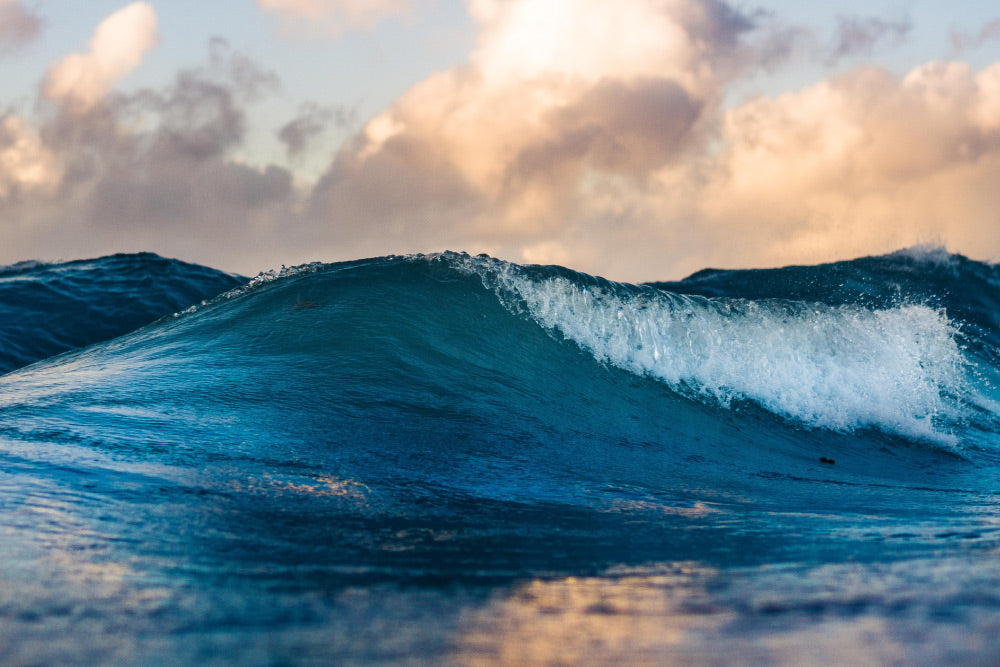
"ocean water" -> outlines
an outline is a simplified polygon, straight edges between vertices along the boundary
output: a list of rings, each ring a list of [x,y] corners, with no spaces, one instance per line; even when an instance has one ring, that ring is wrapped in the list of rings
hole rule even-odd
[[[128,333],[155,320],[245,283],[247,279],[205,267],[160,257],[150,253],[116,255],[93,260],[82,260],[45,264],[30,261],[0,268],[0,374],[56,354]]]
[[[0,352],[11,371],[0,377],[0,657],[3,664],[733,664],[995,664],[1000,656],[1000,268],[931,247],[828,265],[752,271],[702,271],[683,281],[630,286],[558,267],[525,266],[459,252],[306,265],[245,279],[148,255],[117,256],[66,265],[23,264],[0,271]],[[60,294],[39,314],[37,292]],[[134,281],[108,280],[126,265]],[[23,352],[54,338],[63,346]]]

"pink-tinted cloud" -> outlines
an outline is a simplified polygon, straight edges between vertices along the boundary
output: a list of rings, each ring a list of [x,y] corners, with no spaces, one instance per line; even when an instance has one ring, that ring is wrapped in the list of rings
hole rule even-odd
[[[770,262],[803,261],[885,250],[931,239],[942,239],[974,255],[991,257],[1000,253],[1000,227],[996,224],[1000,195],[991,184],[1000,180],[1000,62],[976,74],[964,63],[932,63],[915,69],[899,80],[879,68],[863,68],[776,99],[760,98],[727,112],[723,137],[727,148],[706,188],[699,213],[707,224],[722,233],[742,228],[741,248],[725,252],[730,261],[751,262],[758,252]]]
[[[1000,65],[976,73],[962,63],[931,63],[898,80],[883,70],[865,67],[780,98],[760,98],[727,110],[720,101],[729,83],[760,50],[747,19],[720,3],[685,0],[615,4],[591,2],[482,2],[471,3],[481,31],[479,46],[467,65],[429,77],[368,124],[354,142],[342,151],[312,194],[310,213],[330,222],[331,248],[356,248],[355,254],[448,247],[489,251],[518,260],[564,262],[586,270],[632,279],[674,276],[709,265],[755,265],[822,260],[888,250],[927,240],[944,240],[960,251],[988,257],[1000,254],[995,187],[999,175]],[[909,26],[861,22],[840,40],[840,57],[904,35]]]
[[[589,210],[611,184],[641,189],[658,168],[682,164],[706,140],[711,120],[718,112],[726,74],[737,67],[740,35],[750,27],[746,19],[719,2],[689,0],[632,2],[625,6],[598,1],[506,2],[479,0],[470,7],[482,30],[479,46],[466,66],[432,76],[409,91],[389,109],[368,123],[356,141],[342,152],[315,189],[310,207],[314,216],[340,221],[332,233],[338,242],[373,251],[377,242],[429,248],[442,244],[520,254],[523,247],[554,247],[552,239]]]
[[[5,55],[22,47],[36,38],[41,29],[42,22],[37,12],[27,7],[19,0],[0,0],[0,56]]]
[[[470,0],[469,8],[479,27],[478,45],[465,64],[427,77],[368,122],[335,154],[317,183],[296,183],[282,165],[247,166],[239,158],[247,140],[248,106],[278,89],[277,77],[219,40],[211,44],[207,66],[181,71],[169,87],[123,94],[111,86],[127,67],[97,69],[101,75],[53,89],[59,65],[44,82],[39,118],[0,117],[0,244],[11,261],[36,256],[97,254],[119,250],[152,250],[245,272],[283,263],[451,248],[492,253],[518,261],[556,262],[623,280],[668,279],[707,266],[756,266],[819,261],[890,250],[932,239],[982,259],[1000,257],[1000,62],[977,72],[964,63],[928,63],[899,78],[877,67],[861,67],[788,94],[726,106],[727,94],[744,73],[796,54],[774,41],[815,39],[801,31],[773,31],[717,0],[550,0]],[[348,121],[335,107],[306,106],[279,131],[292,160],[330,124]],[[857,56],[906,32],[889,28],[849,38],[845,54]],[[85,62],[101,62],[106,50],[96,36]],[[140,58],[148,38],[122,50]]]

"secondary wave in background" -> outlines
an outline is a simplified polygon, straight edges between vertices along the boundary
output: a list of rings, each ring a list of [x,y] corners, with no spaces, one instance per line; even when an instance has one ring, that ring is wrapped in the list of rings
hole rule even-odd
[[[246,282],[245,278],[197,265],[160,257],[151,253],[115,255],[94,259],[54,263],[24,262],[0,268],[0,374],[62,352],[119,336]]]

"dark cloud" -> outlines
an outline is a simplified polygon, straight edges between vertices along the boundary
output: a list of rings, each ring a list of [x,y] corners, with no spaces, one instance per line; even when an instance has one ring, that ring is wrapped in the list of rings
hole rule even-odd
[[[486,205],[481,194],[465,179],[460,170],[423,137],[406,133],[389,139],[376,154],[361,156],[358,145],[342,150],[312,191],[309,206],[310,218],[324,222],[324,236],[329,243],[372,249],[367,252],[385,252],[387,248],[397,249],[411,243],[418,235],[429,250],[440,249],[432,239],[461,239],[466,232],[473,232],[471,218]]]
[[[834,66],[842,60],[858,56],[867,56],[882,48],[891,48],[903,42],[912,30],[912,23],[906,19],[890,20],[877,17],[839,16],[833,32],[825,37],[810,27],[788,23],[772,12],[760,10],[748,16],[754,25],[752,35],[747,39],[743,56],[748,64],[768,71],[794,60],[805,58],[821,62],[828,66]]]
[[[18,0],[4,2],[0,0],[0,58],[22,47],[36,38],[41,29],[42,23],[41,19],[35,11],[26,7]]]
[[[749,63],[766,71],[779,67],[802,54],[816,49],[816,36],[814,32],[802,26],[787,24],[768,14],[761,14],[756,17],[756,27],[754,36],[748,45],[748,55],[746,59]]]
[[[151,133],[152,145],[150,149],[151,156],[162,160],[181,159],[200,161],[223,158],[227,152],[243,143],[246,126],[245,113],[239,105],[234,89],[220,82],[204,78],[196,72],[183,72],[178,75],[174,84],[165,94],[151,91],[130,102],[141,104],[145,113],[153,113],[159,120],[159,127]]]
[[[908,19],[890,20],[874,17],[842,16],[838,16],[838,21],[827,56],[827,64],[835,64],[845,58],[861,55],[865,56],[870,55],[878,48],[895,46],[902,42],[912,30],[912,24]]]
[[[703,0],[699,2],[679,3],[672,8],[679,23],[685,26],[689,36],[709,46],[716,57],[733,53],[738,49],[741,37],[757,25],[753,14],[741,11],[720,0]]]
[[[280,225],[289,223],[295,195],[290,172],[279,166],[254,167],[232,159],[246,139],[246,102],[277,86],[277,78],[216,40],[211,46],[208,66],[181,71],[166,88],[110,95],[88,110],[42,101],[38,132],[43,147],[63,168],[58,188],[0,199],[0,210],[13,225],[29,225],[37,247],[54,246],[64,255],[82,255],[119,250],[153,249],[169,254],[247,271],[249,267],[234,261],[253,257],[255,250],[272,247]]]
[[[686,38],[699,46],[705,62],[710,63],[715,75],[725,79],[736,76],[748,67],[758,64],[756,57],[749,52],[747,37],[761,29],[763,16],[761,12],[746,11],[721,0],[692,0],[684,2],[665,4],[659,11],[671,15],[672,19],[684,28]]]
[[[244,54],[233,50],[227,40],[220,37],[215,37],[210,40],[209,49],[209,66],[200,74],[204,77],[227,82],[244,101],[255,101],[266,95],[274,92],[280,88],[280,80],[276,73],[265,69]]]
[[[988,42],[996,40],[1000,40],[1000,18],[988,22],[981,27],[978,31],[952,31],[951,37],[952,43],[956,50],[961,51],[977,48]]]
[[[706,105],[705,100],[696,100],[681,86],[669,79],[645,78],[627,82],[607,79],[587,90],[572,103],[552,112],[549,119],[549,129],[541,140],[525,148],[511,164],[505,175],[505,196],[516,197],[521,188],[533,181],[544,179],[552,186],[557,180],[564,179],[563,187],[576,181],[583,170],[589,168],[626,175],[640,180],[651,171],[681,156],[693,134],[694,128]]]
[[[342,129],[353,125],[356,121],[356,112],[343,106],[328,107],[318,105],[314,103],[307,103],[300,107],[298,116],[281,127],[278,131],[278,138],[285,145],[288,156],[292,158],[299,156],[305,152],[312,141],[321,135],[331,126]]]

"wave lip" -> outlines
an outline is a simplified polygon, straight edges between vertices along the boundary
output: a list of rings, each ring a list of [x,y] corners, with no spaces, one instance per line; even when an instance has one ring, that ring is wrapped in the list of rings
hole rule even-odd
[[[941,309],[913,303],[881,308],[773,299],[753,300],[686,296],[657,289],[561,275],[533,274],[529,268],[481,258],[468,258],[465,268],[476,273],[514,310],[522,309],[542,327],[576,343],[599,361],[665,383],[676,391],[729,406],[735,400],[750,400],[779,415],[807,426],[843,431],[874,427],[890,433],[949,444],[958,442],[950,428],[964,418],[963,396],[969,394],[968,365],[957,340],[958,328]]]

